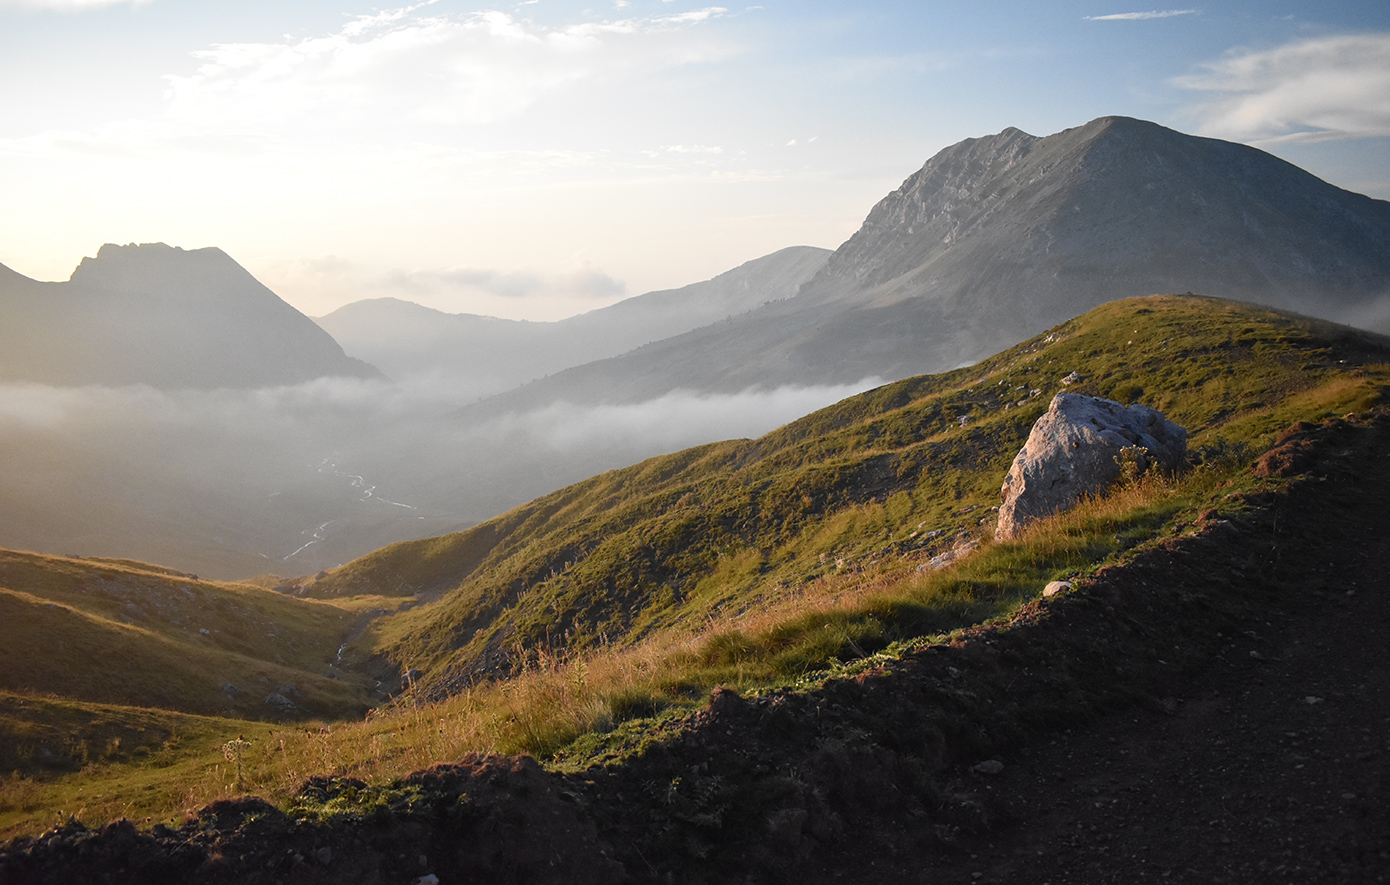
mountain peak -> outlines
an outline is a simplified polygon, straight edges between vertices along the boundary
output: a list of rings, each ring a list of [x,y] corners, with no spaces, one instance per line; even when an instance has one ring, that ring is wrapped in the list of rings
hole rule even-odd
[[[160,292],[172,289],[185,289],[200,280],[207,280],[210,276],[226,278],[239,277],[249,280],[254,279],[221,249],[210,247],[188,250],[158,242],[122,245],[107,243],[101,246],[95,257],[84,257],[69,278],[69,282],[84,288],[95,287],[107,290],[141,289],[147,292]]]
[[[222,250],[212,247],[188,250],[161,243],[106,244],[79,264],[66,283],[38,283],[18,274],[0,275],[0,378],[62,384],[150,384],[160,387],[249,387],[297,383],[325,376],[380,377],[376,369],[348,357],[326,332],[259,282]]]

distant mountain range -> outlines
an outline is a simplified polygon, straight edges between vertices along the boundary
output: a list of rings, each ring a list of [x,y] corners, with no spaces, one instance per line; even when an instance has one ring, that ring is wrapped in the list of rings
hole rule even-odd
[[[66,282],[37,282],[0,265],[0,381],[27,381],[59,385],[121,385],[142,383],[161,388],[249,388],[293,384],[324,376],[381,377],[374,367],[347,356],[333,338],[255,279],[219,248],[187,250],[162,244],[103,245],[95,258],[85,258]]]
[[[808,247],[791,247],[748,262],[711,279],[671,290],[655,291],[556,322],[529,322],[466,314],[450,314],[394,298],[370,299],[347,305],[316,321],[351,353],[370,362],[398,381],[429,377],[450,384],[465,399],[499,392],[567,368],[606,358],[791,297],[825,265],[831,250]]]
[[[849,382],[868,377],[896,379],[966,364],[1097,305],[1120,297],[1181,292],[1218,295],[1335,319],[1363,314],[1390,294],[1390,203],[1339,189],[1278,158],[1248,146],[1182,134],[1149,122],[1107,116],[1047,138],[1012,129],[945,148],[873,208],[862,226],[791,299],[778,300],[722,323],[700,328],[603,362],[573,368],[464,410],[471,417],[534,408],[559,400],[575,403],[644,401],[677,388],[707,392]]]

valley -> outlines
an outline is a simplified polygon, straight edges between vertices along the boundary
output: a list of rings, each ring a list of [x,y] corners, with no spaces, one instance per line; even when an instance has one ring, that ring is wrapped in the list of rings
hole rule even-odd
[[[1386,588],[1361,553],[1385,547],[1390,340],[1375,323],[1390,291],[1390,204],[1341,190],[1261,151],[1120,116],[1039,138],[1014,129],[948,146],[879,202],[839,249],[786,248],[686,287],[652,292],[552,324],[443,313],[391,298],[359,302],[310,322],[219,250],[106,244],[63,284],[0,274],[0,802],[0,882],[143,882],[754,881],[919,880],[923,868],[965,881],[1246,881],[1274,870],[1300,817],[1277,809],[1265,831],[1224,805],[1252,789],[1263,754],[1298,767],[1326,761],[1284,744],[1280,693],[1332,680],[1335,642],[1372,643],[1384,632],[1335,612],[1379,612]],[[1155,410],[1185,433],[1186,452],[1160,468],[1131,434],[1099,458],[1114,476],[1013,535],[996,535],[1004,475],[1062,393]],[[1343,687],[1308,690],[1349,743],[1381,726],[1383,674],[1367,659],[1364,711]],[[1243,833],[1244,853],[1224,856],[1191,825],[1163,827],[1161,803]],[[1306,869],[1354,880],[1381,863],[1371,846],[1344,863],[1322,854]],[[1317,827],[1374,847],[1379,818],[1318,816]],[[1240,773],[1202,781],[1196,759],[1217,745],[1240,757]],[[1357,743],[1370,773],[1348,809],[1379,803],[1380,749]],[[1237,754],[1230,720],[1212,711],[1237,711],[1253,737]],[[1148,756],[1195,770],[1169,787]]]

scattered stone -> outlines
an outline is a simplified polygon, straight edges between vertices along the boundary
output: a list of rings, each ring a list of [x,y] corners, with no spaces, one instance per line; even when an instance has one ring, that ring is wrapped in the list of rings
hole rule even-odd
[[[1061,383],[1064,385],[1069,385],[1080,382],[1083,378],[1077,372],[1073,371],[1061,379]]]
[[[1001,761],[994,759],[979,762],[970,769],[979,774],[990,776],[1001,774],[1004,769],[1004,765]]]
[[[979,547],[979,540],[969,539],[958,544],[950,550],[934,557],[918,568],[919,571],[930,570],[940,570],[955,563],[965,556]]]
[[[297,709],[296,704],[289,698],[277,692],[273,692],[267,695],[263,702],[267,706],[281,713],[292,713]]]
[[[317,860],[322,864],[326,865],[332,862],[332,849],[328,845],[317,850],[316,855]]]
[[[432,873],[419,877],[416,881],[415,885],[439,885],[439,879],[435,874]]]
[[[1072,583],[1067,581],[1052,581],[1045,586],[1043,593],[1043,597],[1050,597],[1067,590],[1072,589]]]
[[[1002,500],[995,537],[1001,540],[1016,540],[1029,523],[1075,504],[1084,495],[1100,493],[1121,476],[1121,452],[1127,453],[1141,472],[1153,463],[1169,469],[1177,468],[1186,458],[1187,431],[1148,406],[1136,405],[1126,407],[1108,399],[1072,394],[1058,394],[1035,424],[1024,447],[1018,453],[1001,488]]]

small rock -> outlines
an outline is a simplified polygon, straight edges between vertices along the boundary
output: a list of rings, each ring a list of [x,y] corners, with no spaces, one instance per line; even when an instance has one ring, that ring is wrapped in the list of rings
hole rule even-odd
[[[328,845],[317,850],[316,855],[317,860],[322,864],[326,865],[332,862],[332,849]]]
[[[435,874],[431,873],[420,877],[416,881],[415,885],[438,885],[439,881],[438,877]]]
[[[1069,385],[1080,382],[1083,378],[1077,372],[1073,371],[1061,379],[1061,383],[1064,385]]]
[[[1043,591],[1043,597],[1050,597],[1064,591],[1072,589],[1072,583],[1067,581],[1052,581],[1046,585]]]
[[[1324,699],[1320,697],[1310,695],[1305,697],[1305,702],[1309,705],[1314,705],[1322,703]]]
[[[979,763],[973,766],[971,770],[977,773],[991,776],[1000,774],[1004,769],[1004,764],[998,760],[991,759]]]
[[[296,705],[292,700],[277,692],[273,692],[266,696],[263,702],[265,705],[281,713],[293,713],[296,709]]]

